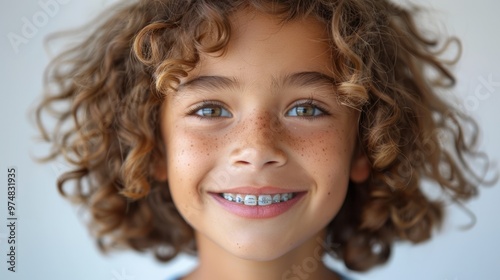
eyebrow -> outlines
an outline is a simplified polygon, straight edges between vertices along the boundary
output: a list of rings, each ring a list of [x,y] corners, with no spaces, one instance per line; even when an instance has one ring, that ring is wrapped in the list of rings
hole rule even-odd
[[[271,88],[272,92],[277,92],[281,89],[288,86],[303,87],[322,87],[327,86],[333,89],[337,84],[335,79],[323,73],[314,71],[307,71],[305,72],[299,72],[276,77],[272,77]],[[241,84],[237,78],[222,76],[198,76],[178,86],[177,91],[178,93],[187,89],[194,90],[222,90],[220,89],[232,90],[240,88]]]
[[[190,89],[194,90],[199,89],[203,90],[204,89],[232,89],[238,87],[239,83],[237,79],[227,77],[223,76],[198,76],[178,86],[177,91],[180,91],[186,89]]]
[[[307,87],[312,87],[310,86],[318,87],[327,86],[332,87],[336,87],[337,83],[335,79],[323,73],[314,71],[307,72],[300,72],[286,75],[282,77],[273,78],[273,89],[278,90],[281,88],[286,86]]]

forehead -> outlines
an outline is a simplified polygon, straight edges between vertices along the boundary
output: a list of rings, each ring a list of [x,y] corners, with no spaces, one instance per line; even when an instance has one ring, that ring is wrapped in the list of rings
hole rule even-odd
[[[304,47],[311,42],[329,42],[328,38],[327,26],[312,16],[300,17],[290,21],[285,21],[278,16],[266,13],[253,9],[248,8],[234,12],[229,18],[231,23],[232,33],[232,43],[235,44],[239,43],[244,44],[250,43],[248,40],[252,42],[261,42],[269,40],[278,45],[286,45],[286,41],[293,41],[296,43],[300,41],[304,42]]]
[[[253,9],[243,9],[235,12],[230,16],[231,30],[230,40],[223,52],[214,54],[200,53],[200,62],[185,80],[189,80],[196,76],[213,75],[231,77],[243,77],[247,79],[261,79],[263,74],[272,79],[287,76],[299,72],[318,72],[331,77],[332,58],[327,25],[312,17],[300,18],[284,23],[279,17],[261,12]],[[253,77],[251,73],[258,73],[260,77]]]

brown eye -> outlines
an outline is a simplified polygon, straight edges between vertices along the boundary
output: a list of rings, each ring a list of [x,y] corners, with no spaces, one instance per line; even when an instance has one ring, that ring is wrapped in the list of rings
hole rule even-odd
[[[201,117],[208,118],[227,117],[231,117],[232,115],[225,109],[219,105],[205,105],[202,107],[197,109],[197,110],[193,113]]]
[[[310,106],[301,106],[296,108],[297,115],[300,116],[314,116],[315,109],[314,107],[309,105]]]
[[[210,108],[206,108],[200,109],[201,113],[202,116],[209,117],[216,117],[220,116],[221,110],[221,109],[216,107],[212,107]]]
[[[312,104],[302,104],[294,107],[290,110],[287,112],[287,116],[309,117],[314,117],[326,114],[320,109],[316,106]]]

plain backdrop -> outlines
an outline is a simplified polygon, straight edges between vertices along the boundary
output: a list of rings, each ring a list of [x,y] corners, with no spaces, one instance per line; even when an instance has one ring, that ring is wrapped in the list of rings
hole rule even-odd
[[[123,252],[104,256],[100,254],[74,208],[57,193],[55,183],[57,175],[66,167],[62,161],[42,166],[33,162],[32,155],[42,155],[48,147],[35,143],[37,132],[28,117],[28,111],[42,92],[42,74],[49,58],[43,47],[43,39],[51,32],[81,25],[91,19],[112,2],[103,0],[82,1],[72,0],[59,1],[57,10],[44,18],[40,13],[43,9],[39,1],[32,0],[2,1],[0,5],[0,86],[0,274],[0,279],[58,279],[130,280],[163,279],[170,275],[188,271],[196,264],[196,260],[183,256],[168,264],[159,264],[151,256],[130,252]],[[462,227],[471,221],[466,212],[458,206],[447,206],[448,218],[442,230],[430,241],[423,244],[413,245],[405,243],[396,245],[387,265],[360,274],[347,271],[354,279],[365,280],[399,279],[460,280],[472,279],[489,280],[500,279],[500,222],[500,184],[493,187],[481,187],[479,198],[473,200],[465,206],[476,215],[477,222],[472,229],[463,231]],[[462,58],[455,70],[458,79],[456,104],[474,116],[482,126],[481,145],[494,162],[500,159],[500,128],[498,124],[500,117],[500,37],[498,33],[500,2],[491,0],[466,1],[439,0],[419,2],[431,10],[431,14],[423,19],[425,25],[462,39],[464,50]],[[7,272],[7,241],[7,201],[6,197],[7,169],[10,165],[18,168],[17,214],[19,218],[17,228],[17,273]],[[10,42],[9,34],[21,34],[24,25],[37,19],[36,29],[17,47]],[[332,263],[338,270],[346,271],[342,264]],[[44,3],[50,0],[40,0]]]

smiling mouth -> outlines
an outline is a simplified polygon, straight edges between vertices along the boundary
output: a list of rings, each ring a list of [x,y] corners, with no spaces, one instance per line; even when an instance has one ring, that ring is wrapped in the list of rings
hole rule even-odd
[[[240,204],[251,206],[263,206],[285,202],[293,198],[297,193],[293,193],[271,194],[263,194],[257,195],[247,194],[243,194],[223,193],[219,194],[221,197],[228,201]]]

